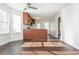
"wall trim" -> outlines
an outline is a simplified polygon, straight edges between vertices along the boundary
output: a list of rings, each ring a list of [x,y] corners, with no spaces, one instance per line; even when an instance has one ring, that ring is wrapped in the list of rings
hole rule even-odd
[[[18,41],[22,41],[22,39],[18,40],[15,40],[4,43],[0,44],[0,46],[2,46],[12,42]]]

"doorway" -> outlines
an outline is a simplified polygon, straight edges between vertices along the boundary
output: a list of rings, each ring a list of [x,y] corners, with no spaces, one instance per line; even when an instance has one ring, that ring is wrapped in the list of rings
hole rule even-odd
[[[59,40],[61,35],[61,31],[60,28],[61,30],[60,26],[61,22],[61,17],[58,17],[58,38]]]

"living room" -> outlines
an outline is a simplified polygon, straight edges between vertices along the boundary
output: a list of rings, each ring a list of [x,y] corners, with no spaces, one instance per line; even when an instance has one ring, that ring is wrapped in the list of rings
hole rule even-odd
[[[53,55],[72,55],[70,54],[74,55],[79,54],[78,49],[79,49],[78,42],[79,44],[78,39],[78,16],[79,12],[78,14],[79,7],[78,9],[79,4],[75,3],[77,4],[71,3],[0,3],[0,27],[1,25],[0,30],[0,49],[1,55],[16,55],[20,54],[25,55],[47,55],[45,54],[50,55],[50,54]],[[28,52],[29,50],[29,54]]]

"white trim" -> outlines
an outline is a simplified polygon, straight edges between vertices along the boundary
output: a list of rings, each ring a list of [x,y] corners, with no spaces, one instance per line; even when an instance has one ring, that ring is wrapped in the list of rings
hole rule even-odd
[[[3,42],[5,43],[1,43],[0,46],[2,46],[10,42]]]

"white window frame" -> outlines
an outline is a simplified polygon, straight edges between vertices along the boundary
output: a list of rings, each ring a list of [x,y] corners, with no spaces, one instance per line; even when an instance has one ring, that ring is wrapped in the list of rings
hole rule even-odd
[[[22,18],[21,18],[21,15],[18,15],[18,14],[13,14],[13,20],[12,21],[13,21],[13,24],[12,25],[13,25],[13,33],[21,33],[22,32],[22,23],[21,23]],[[20,17],[21,19],[20,19],[20,27],[19,30],[16,30],[16,28],[14,28],[14,26],[17,27],[14,25],[14,22],[17,23],[18,26],[19,26],[19,23],[17,23],[16,19],[17,20],[17,17]],[[15,21],[14,20],[15,20]],[[15,22],[16,21],[16,22]],[[18,28],[17,29],[18,29]]]
[[[46,22],[44,24],[44,29],[47,29],[49,32],[49,24],[50,23]]]
[[[41,24],[39,23],[36,24],[37,28],[37,29],[41,29]]]
[[[4,10],[0,9],[0,24],[2,24],[2,28],[3,27],[2,29],[0,25],[0,31],[1,31],[0,34],[9,34],[9,16],[8,12],[7,12]]]

